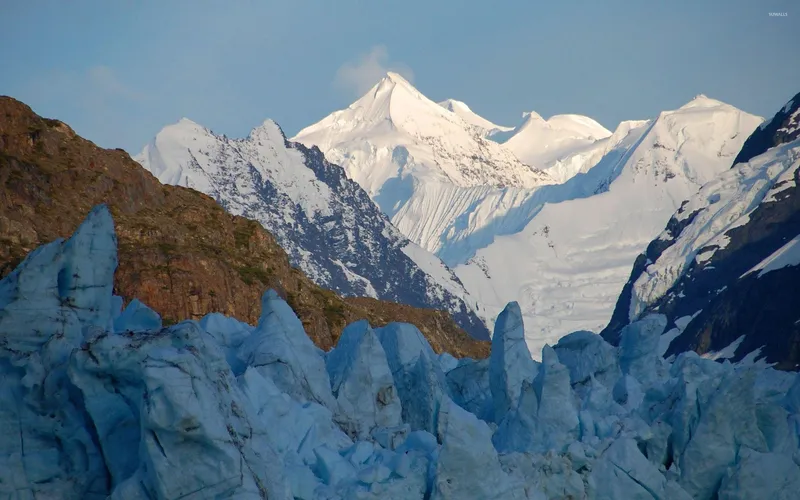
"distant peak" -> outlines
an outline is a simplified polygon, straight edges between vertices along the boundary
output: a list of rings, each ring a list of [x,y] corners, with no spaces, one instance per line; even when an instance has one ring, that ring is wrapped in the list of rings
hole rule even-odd
[[[698,94],[691,100],[680,108],[681,109],[713,107],[724,105],[725,103],[708,97],[704,94]]]
[[[541,115],[534,111],[527,111],[522,113],[522,122],[521,127],[523,127],[527,124],[542,122],[547,122]]]
[[[543,117],[536,112],[534,111],[526,111],[522,113],[522,118],[528,120],[526,119],[537,120],[544,120]]]
[[[196,126],[200,126],[199,124],[188,118],[184,117],[183,117],[178,120],[177,124],[181,125]]]
[[[165,134],[182,133],[195,133],[205,131],[208,129],[188,118],[184,117],[174,123],[166,126],[157,135]]]
[[[373,95],[377,92],[380,93],[387,92],[392,93],[399,89],[409,92],[413,94],[419,94],[415,87],[399,74],[394,72],[389,71],[365,96]]]
[[[450,111],[462,110],[465,111],[471,111],[468,105],[464,102],[453,99],[447,99],[437,104]]]
[[[249,135],[250,138],[261,138],[286,140],[285,134],[277,122],[271,119],[265,119],[262,124],[252,129]]]
[[[383,79],[396,84],[411,85],[405,78],[398,73],[389,71]]]

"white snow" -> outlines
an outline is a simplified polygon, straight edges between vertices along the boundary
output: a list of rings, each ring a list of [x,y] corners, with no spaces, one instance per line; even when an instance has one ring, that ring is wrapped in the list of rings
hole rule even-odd
[[[526,197],[517,195],[522,188],[530,188],[555,182],[545,172],[521,162],[506,148],[486,138],[459,115],[429,100],[400,76],[391,73],[366,94],[346,109],[335,112],[319,122],[300,131],[292,140],[308,145],[317,145],[331,162],[341,165],[350,177],[361,185],[401,232],[429,252],[439,252],[451,240],[459,239],[465,231],[481,230],[524,201]],[[444,258],[448,266],[455,261]]]
[[[607,186],[607,190],[581,198],[546,204],[519,233],[496,237],[491,244],[478,251],[472,261],[454,269],[464,284],[484,307],[486,316],[492,317],[507,301],[518,300],[524,312],[528,341],[532,354],[537,358],[542,347],[568,332],[578,330],[599,331],[605,326],[636,257],[663,228],[675,210],[701,186],[729,168],[733,156],[759,120],[730,106],[706,101],[662,114],[654,122],[623,130],[627,132],[614,149],[586,174],[573,178],[564,185],[588,190],[586,185]],[[487,270],[490,278],[476,265],[477,261]],[[553,188],[543,187],[540,192]]]
[[[762,119],[701,95],[678,110],[662,112],[655,120],[622,122],[612,134],[589,117],[559,114],[546,121],[534,113],[527,114],[524,124],[516,130],[516,141],[489,145],[474,133],[474,127],[459,116],[432,102],[397,75],[389,75],[356,103],[299,132],[295,140],[319,146],[332,161],[342,164],[350,177],[360,183],[403,234],[452,268],[478,305],[481,316],[491,323],[508,302],[518,301],[523,312],[529,348],[537,359],[543,345],[575,330],[599,331],[607,322],[635,258],[662,229],[678,207],[708,181],[729,168],[735,154]],[[511,149],[516,144],[550,163],[546,175],[524,168]],[[466,108],[453,102],[448,107],[464,114]],[[469,159],[474,154],[484,162],[479,168]]]
[[[718,351],[710,351],[702,355],[702,357],[707,359],[714,360],[729,359],[734,357],[738,348],[744,340],[746,336],[742,335],[730,344],[723,348]]]
[[[424,96],[399,75],[391,72],[364,96],[345,110],[335,112],[318,123],[301,130],[292,140],[320,147],[332,161],[343,166],[350,176],[375,197],[386,181],[411,171],[419,178],[445,180],[461,187],[481,185],[502,185],[532,187],[550,182],[547,175],[536,169],[521,163],[507,150],[475,133],[469,124],[457,114],[449,111]]]
[[[331,192],[327,185],[318,180],[313,171],[306,166],[303,155],[300,151],[285,147],[285,138],[276,123],[268,119],[260,126],[254,129],[246,139],[238,140],[227,139],[221,140],[209,130],[183,117],[178,123],[163,128],[156,137],[135,159],[154,174],[162,183],[189,187],[208,194],[216,193],[222,188],[221,184],[225,181],[231,182],[243,200],[253,195],[256,188],[252,177],[236,174],[247,162],[256,167],[257,171],[302,207],[308,217],[313,217],[316,213],[327,214]],[[220,156],[228,161],[219,161]]]
[[[501,132],[510,132],[515,128],[498,125],[486,119],[472,111],[466,103],[452,99],[446,99],[438,104],[449,111],[454,113],[461,117],[465,122],[479,129],[483,135],[489,137]]]
[[[600,160],[607,143],[604,139],[608,139],[612,133],[594,120],[586,116],[570,114],[556,115],[545,121],[537,112],[532,111],[524,114],[522,123],[514,130],[512,136],[503,144],[509,149],[523,162],[538,166],[546,171],[559,182],[564,182],[578,173],[585,172]]]

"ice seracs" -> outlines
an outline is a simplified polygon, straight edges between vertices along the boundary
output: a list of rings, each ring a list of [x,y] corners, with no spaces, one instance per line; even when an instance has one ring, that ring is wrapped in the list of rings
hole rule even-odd
[[[332,389],[338,403],[343,427],[349,435],[363,439],[369,437],[373,431],[400,426],[402,407],[384,349],[375,333],[366,321],[362,320],[345,328],[336,347],[331,351],[326,360]]]
[[[536,375],[538,370],[537,363],[533,361],[525,341],[521,310],[516,302],[508,303],[504,310],[498,317],[492,341],[492,349],[490,357],[489,379],[494,406],[494,420],[500,422],[507,412],[517,405],[522,385],[525,380],[531,382]]]
[[[538,371],[531,369],[531,360],[505,354],[525,348],[519,305],[510,304],[497,326],[502,363],[437,356],[413,325],[393,324],[374,330],[364,320],[347,326],[335,348],[324,356],[300,339],[302,327],[288,305],[273,290],[264,293],[262,317],[256,328],[217,314],[163,328],[151,328],[152,311],[120,323],[119,299],[112,296],[115,253],[113,225],[106,209],[97,208],[69,241],[57,241],[36,250],[0,283],[0,426],[0,495],[79,499],[213,497],[300,499],[520,499],[571,498],[591,500],[614,498],[673,499],[795,498],[800,474],[800,379],[796,373],[779,372],[765,365],[718,363],[687,351],[652,371],[645,370],[664,322],[658,315],[628,326],[619,350],[587,331],[574,334],[555,348],[545,347]],[[512,385],[504,382],[499,393],[490,383],[489,371],[522,375],[514,398],[507,397]],[[84,270],[91,263],[101,264],[94,272],[80,274],[57,291],[63,269]],[[494,393],[510,408],[498,423],[494,417]],[[310,395],[329,392],[337,404],[313,401]],[[328,391],[319,384],[321,361],[329,376]],[[80,300],[47,300],[58,294]],[[150,311],[133,301],[131,311]]]
[[[274,290],[268,290],[262,298],[262,310],[258,325],[241,344],[237,352],[242,364],[253,368],[274,382],[279,389],[302,401],[312,401],[323,405],[333,411],[337,408],[331,390],[331,385],[322,351],[316,347],[306,334],[300,321],[286,302],[281,299]]]
[[[437,436],[442,445],[437,459],[432,499],[441,500],[468,498],[503,499],[525,499],[523,486],[511,480],[503,470],[491,441],[492,433],[488,425],[448,399],[440,411]]]
[[[383,348],[387,359],[402,407],[402,420],[410,425],[413,431],[423,430],[432,433],[436,433],[436,421],[442,400],[450,394],[446,379],[438,358],[422,334],[414,325],[395,323],[375,330]]]

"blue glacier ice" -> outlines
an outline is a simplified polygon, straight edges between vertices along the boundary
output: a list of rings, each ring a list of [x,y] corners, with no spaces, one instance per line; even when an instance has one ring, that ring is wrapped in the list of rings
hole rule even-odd
[[[498,422],[502,420],[506,413],[515,407],[518,401],[522,384],[526,380],[532,381],[537,372],[537,364],[531,357],[524,335],[522,316],[518,302],[513,302],[508,304],[498,317],[492,339],[492,347],[490,359],[489,379],[492,397],[494,402],[494,420]]]
[[[800,376],[757,364],[717,362],[687,351],[667,362],[659,356],[658,339],[665,326],[662,316],[650,316],[625,328],[619,349],[590,332],[575,332],[542,351],[542,363],[533,362],[526,348],[519,307],[512,302],[498,318],[490,359],[458,359],[435,352],[416,326],[399,322],[373,329],[365,320],[346,326],[335,348],[326,354],[311,343],[295,313],[272,289],[263,293],[261,318],[255,327],[218,313],[164,328],[157,313],[131,296],[126,308],[112,292],[117,260],[113,221],[105,206],[93,209],[71,238],[52,242],[35,250],[0,283],[0,491],[0,498],[133,499],[228,498],[324,500],[363,499],[618,499],[700,500],[795,499],[800,488]]]

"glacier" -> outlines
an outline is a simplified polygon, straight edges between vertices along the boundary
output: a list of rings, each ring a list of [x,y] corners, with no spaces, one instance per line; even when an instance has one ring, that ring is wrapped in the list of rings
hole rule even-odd
[[[365,499],[723,499],[795,498],[800,479],[800,375],[762,365],[719,363],[688,352],[664,361],[658,353],[658,338],[666,324],[662,316],[652,315],[625,328],[618,349],[591,332],[576,332],[543,350],[542,363],[533,362],[525,344],[520,305],[510,303],[498,322],[490,361],[437,356],[414,325],[398,323],[375,329],[363,321],[350,324],[334,349],[326,354],[312,346],[293,311],[272,290],[264,293],[261,318],[255,327],[215,314],[163,328],[154,312],[133,299],[124,310],[112,290],[117,258],[113,220],[107,208],[99,205],[68,240],[57,240],[35,250],[0,283],[0,488],[0,496],[11,498],[127,499],[176,498]]]

